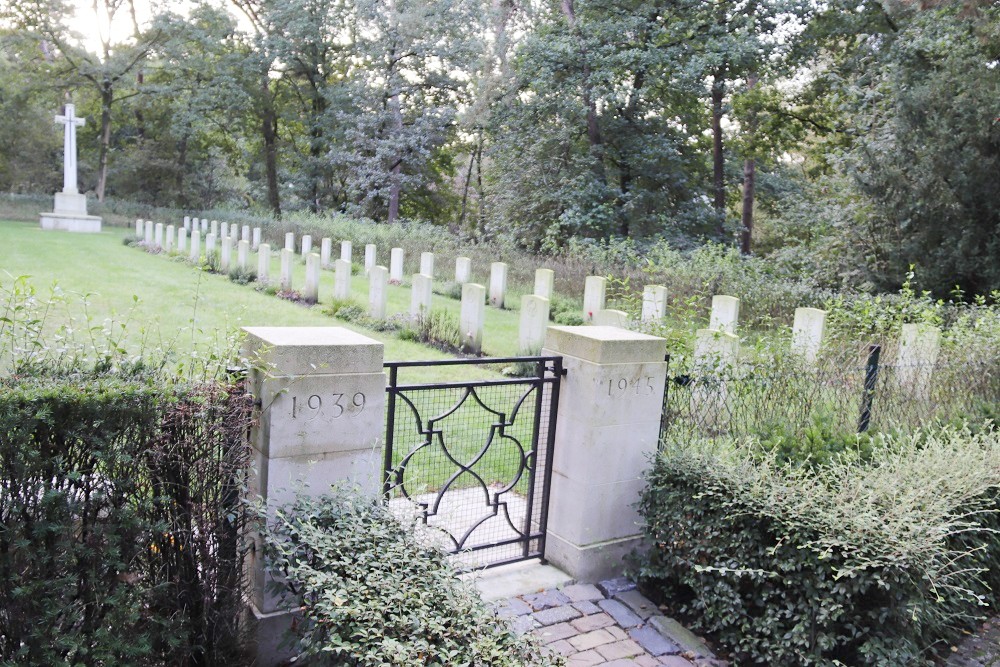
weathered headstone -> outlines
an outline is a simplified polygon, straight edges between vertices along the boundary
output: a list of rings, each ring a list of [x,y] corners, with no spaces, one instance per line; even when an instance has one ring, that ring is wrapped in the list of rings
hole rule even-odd
[[[65,104],[64,114],[55,116],[55,121],[64,125],[64,184],[62,192],[55,193],[53,211],[40,214],[40,228],[48,230],[61,230],[75,232],[93,233],[100,232],[102,220],[100,217],[88,215],[86,196],[77,190],[77,151],[76,128],[85,124],[85,120],[75,116],[75,108],[73,104]]]
[[[585,281],[585,287],[583,303],[583,317],[585,322],[589,323],[593,322],[594,315],[599,311],[605,309],[607,278],[599,276],[588,276]]]
[[[420,269],[419,273],[433,278],[434,274],[434,254],[430,252],[421,252]]]
[[[927,324],[903,324],[902,328],[896,365],[897,380],[900,386],[909,391],[917,398],[925,399],[930,396],[931,382],[940,349],[940,328]]]
[[[550,302],[548,298],[536,295],[526,295],[521,297],[521,305],[519,331],[519,340],[518,353],[524,355],[534,355],[539,353],[545,341],[546,332],[549,322]]]
[[[321,241],[321,250],[320,254],[321,258],[321,268],[328,268],[331,264],[332,244],[332,240],[325,236]]]
[[[344,300],[349,299],[351,294],[351,287],[352,267],[351,262],[339,259],[334,262],[335,268],[334,298]]]
[[[461,285],[471,281],[471,259],[467,257],[456,257],[455,272],[455,282]]]
[[[281,269],[280,284],[282,292],[291,292],[293,288],[293,269],[294,251],[286,247],[280,253],[280,263]]]
[[[554,289],[554,270],[540,268],[542,269],[536,269],[535,274],[534,288],[533,293],[537,296],[543,297],[546,299],[551,300]]]
[[[351,241],[342,241],[341,246],[340,259],[344,260],[348,262],[353,262],[353,247]]]
[[[372,267],[369,273],[369,316],[378,320],[385,319],[386,315],[387,292],[388,288],[389,274],[388,270],[382,266],[377,265]]]
[[[396,247],[391,249],[390,256],[389,280],[396,284],[401,284],[403,280],[404,262],[404,249]]]
[[[629,328],[628,316],[626,312],[620,310],[608,309],[603,309],[595,312],[592,322],[597,326],[608,326],[625,329]]]
[[[370,272],[372,267],[376,266],[376,257],[377,249],[375,244],[367,244],[365,247],[365,257],[364,261],[365,273],[366,277]]]
[[[825,322],[827,311],[811,308],[797,308],[794,315],[792,343],[792,351],[801,356],[808,364],[815,364],[821,347],[825,331]]]
[[[723,331],[731,334],[735,334],[739,317],[740,303],[739,299],[731,296],[721,295],[715,295],[712,300],[712,306],[709,329]]]
[[[241,239],[237,245],[237,263],[238,269],[242,272],[249,270],[249,255],[250,253],[249,242]]]
[[[505,303],[507,284],[507,264],[502,262],[493,262],[491,265],[489,295],[489,300],[491,305],[497,308],[503,308]]]
[[[258,249],[258,257],[257,282],[265,285],[269,284],[270,280],[269,276],[271,260],[269,244],[262,244]]]
[[[411,304],[410,313],[413,318],[430,315],[431,310],[432,288],[433,279],[430,275],[422,274],[416,274],[412,276],[411,289]]]
[[[549,327],[542,355],[562,356],[567,373],[561,384],[553,460],[545,557],[578,581],[593,582],[620,574],[623,557],[642,543],[642,519],[636,509],[649,463],[657,451],[666,372],[664,339],[611,327],[590,326],[584,327]]]
[[[302,295],[304,300],[309,303],[315,303],[319,300],[320,266],[320,256],[316,253],[309,253],[306,257],[306,266],[305,283]]]
[[[462,346],[463,351],[478,355],[482,351],[483,333],[485,318],[485,307],[486,287],[472,282],[463,284],[462,289],[462,296],[460,308],[460,334],[462,338]]]
[[[648,285],[644,287],[641,315],[641,321],[646,322],[660,321],[665,317],[667,310],[667,291],[666,287],[658,285]]]

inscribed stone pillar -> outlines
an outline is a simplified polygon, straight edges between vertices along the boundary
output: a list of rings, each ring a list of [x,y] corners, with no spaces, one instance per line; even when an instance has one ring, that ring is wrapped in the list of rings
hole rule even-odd
[[[735,334],[739,316],[740,304],[740,300],[732,296],[720,295],[715,295],[712,300],[712,306],[709,329],[723,331],[731,334]]]
[[[309,253],[306,257],[306,266],[305,283],[302,296],[305,301],[309,303],[316,303],[319,298],[320,266],[320,256],[316,253]]]
[[[269,275],[271,259],[270,252],[270,244],[261,244],[258,249],[258,257],[257,282],[266,285],[270,283]]]
[[[262,237],[261,227],[255,227],[252,231],[252,237],[251,248],[253,251],[257,251],[261,245]]]
[[[536,269],[533,295],[543,297],[546,299],[551,300],[554,288],[554,271],[549,269]]]
[[[178,254],[183,256],[186,252],[187,248],[187,239],[188,233],[186,229],[179,229],[178,232],[178,237],[177,250]]]
[[[644,287],[641,315],[642,322],[659,322],[665,317],[667,310],[667,291],[666,287],[658,285],[648,285]]]
[[[403,279],[404,251],[402,248],[392,248],[390,254],[389,280],[396,284],[401,284]]]
[[[929,324],[903,324],[901,332],[896,371],[899,385],[921,399],[929,399],[934,366],[938,358],[940,347],[940,329]]]
[[[280,252],[281,266],[280,284],[282,292],[291,292],[293,288],[293,269],[294,251],[286,247]]]
[[[561,387],[553,455],[546,558],[580,582],[592,582],[620,574],[624,556],[642,543],[641,518],[635,507],[645,483],[644,475],[657,449],[666,374],[665,339],[611,327],[589,326],[585,327],[549,327],[542,355],[561,355],[567,373]]]
[[[459,324],[462,341],[461,347],[463,351],[474,354],[480,354],[482,350],[483,333],[485,318],[485,306],[486,290],[484,286],[474,283],[468,282],[462,285],[462,295],[460,309],[460,320]]]
[[[301,239],[301,252],[303,259],[307,259],[308,255],[312,252],[312,239],[311,235],[303,235]]]
[[[589,323],[593,322],[594,315],[599,311],[605,309],[607,278],[599,276],[588,276],[585,281],[585,287],[583,303],[583,317],[585,322]]]
[[[421,252],[420,269],[419,273],[433,278],[434,274],[434,254],[430,252]]]
[[[536,355],[541,349],[545,341],[546,332],[549,322],[550,300],[544,297],[536,295],[526,295],[521,297],[518,355]]]
[[[411,304],[410,313],[413,318],[430,315],[431,310],[432,288],[433,279],[430,275],[422,274],[413,274],[411,285]]]
[[[820,350],[825,330],[826,311],[812,308],[797,308],[794,315],[792,343],[791,349],[794,353],[799,355],[809,364],[815,364]]]
[[[228,236],[223,236],[221,240],[220,249],[220,260],[219,264],[221,272],[228,274],[232,267],[232,237]]]
[[[318,496],[327,492],[331,483],[341,480],[360,489],[361,493],[375,499],[381,488],[380,460],[384,424],[385,376],[383,372],[383,344],[341,327],[248,327],[242,353],[250,370],[250,384],[257,408],[250,436],[253,460],[248,486],[249,499],[262,501],[269,513],[292,500],[296,491]],[[278,647],[293,619],[272,586],[262,558],[262,541],[258,535],[251,535],[247,560],[249,585],[251,661],[260,667],[282,664],[290,655]]]
[[[498,308],[504,308],[507,286],[507,274],[508,264],[501,262],[493,262],[491,264],[489,294],[489,300],[491,305]]]
[[[369,316],[378,320],[386,319],[386,307],[389,273],[386,267],[377,265],[372,267],[369,273]]]
[[[285,234],[285,243],[284,247],[294,252],[295,248],[295,237],[293,232],[289,232]]]
[[[201,253],[200,241],[201,239],[201,233],[198,229],[191,232],[189,258],[192,263],[200,263]]]
[[[364,264],[365,276],[369,275],[370,271],[376,264],[376,259],[377,249],[375,244],[367,244],[365,247],[365,255]]]
[[[249,267],[249,242],[244,240],[240,240],[237,245],[237,265],[240,271],[243,272],[247,271]]]
[[[612,309],[602,309],[594,313],[592,324],[599,326],[610,326],[624,329],[628,329],[628,316],[626,312]]]
[[[320,254],[321,258],[321,268],[327,268],[331,265],[332,244],[332,240],[325,236],[321,241],[321,250]]]
[[[342,241],[341,248],[340,259],[344,260],[348,262],[353,262],[353,247],[351,241]]]
[[[352,267],[351,262],[339,259],[334,262],[335,268],[334,297],[336,299],[346,300],[350,298],[351,290],[351,283]]]
[[[164,248],[166,253],[170,253],[173,252],[176,242],[176,229],[174,225],[167,225],[166,230]]]
[[[471,281],[471,259],[467,257],[456,257],[455,272],[455,282],[461,285],[467,282]]]
[[[164,227],[163,223],[156,223],[154,230],[154,247],[158,248],[162,248],[164,243]]]

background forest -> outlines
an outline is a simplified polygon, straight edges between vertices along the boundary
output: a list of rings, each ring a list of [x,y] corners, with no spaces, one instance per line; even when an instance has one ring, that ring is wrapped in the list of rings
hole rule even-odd
[[[155,3],[159,13],[144,21],[133,0],[93,0],[94,27],[75,21],[66,0],[1,0],[0,5],[0,192],[52,193],[61,187],[62,136],[51,119],[68,100],[88,122],[79,131],[81,186],[97,197],[179,209],[241,209],[280,216],[291,211],[338,212],[383,223],[409,219],[436,223],[468,238],[503,238],[530,250],[555,253],[572,237],[602,241],[631,237],[639,247],[662,241],[681,251],[715,240],[765,258],[773,270],[827,289],[897,290],[915,263],[920,287],[940,296],[984,294],[1000,288],[1000,5],[990,1],[806,0],[251,0]],[[130,36],[110,31],[110,22],[131,24]]]

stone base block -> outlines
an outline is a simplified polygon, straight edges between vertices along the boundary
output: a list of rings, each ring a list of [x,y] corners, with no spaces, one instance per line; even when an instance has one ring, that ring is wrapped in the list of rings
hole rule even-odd
[[[260,612],[253,604],[249,604],[244,614],[243,635],[247,638],[249,657],[254,667],[269,667],[288,664],[288,660],[296,654],[287,646],[282,646],[287,634],[296,618],[295,614],[289,611],[279,611],[265,614]]]
[[[102,218],[83,214],[55,212],[40,213],[40,227],[45,230],[59,230],[84,233],[99,233],[102,229]]]
[[[579,583],[593,583],[621,575],[625,568],[625,557],[633,551],[644,548],[643,538],[639,535],[583,546],[573,544],[550,531],[546,536],[545,555],[546,561],[566,572]]]
[[[54,212],[66,215],[87,216],[87,204],[86,195],[74,192],[57,192],[54,196]]]

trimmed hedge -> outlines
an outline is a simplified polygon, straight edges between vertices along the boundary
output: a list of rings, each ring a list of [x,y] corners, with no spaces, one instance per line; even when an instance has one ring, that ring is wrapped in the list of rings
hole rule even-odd
[[[946,429],[893,440],[884,435],[874,439],[868,461],[846,456],[812,468],[785,465],[751,450],[752,442],[670,444],[655,462],[640,505],[651,547],[637,571],[645,586],[673,607],[694,629],[710,634],[730,648],[737,665],[927,665],[961,629],[971,627],[996,600],[993,591],[1000,590],[1000,504],[1000,433],[991,428],[974,435],[971,431]]]
[[[245,432],[250,420],[250,399],[239,385],[167,383],[154,375],[65,372],[61,375],[14,377],[0,380],[0,663],[46,665],[225,665],[240,661],[237,619],[242,607],[242,557],[238,539],[246,516],[239,494],[248,460]]]
[[[280,508],[269,523],[265,543],[268,568],[277,582],[274,586],[302,616],[294,628],[297,659],[309,658],[309,664],[374,667],[386,665],[459,667],[464,666],[515,667],[557,665],[564,661],[541,652],[528,638],[518,637],[457,575],[443,551],[422,542],[415,532],[392,516],[384,504],[335,487],[333,495],[312,499],[300,495],[293,505]]]

